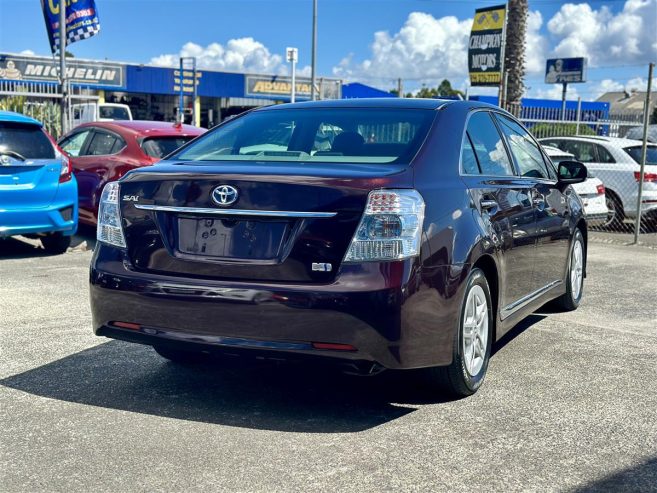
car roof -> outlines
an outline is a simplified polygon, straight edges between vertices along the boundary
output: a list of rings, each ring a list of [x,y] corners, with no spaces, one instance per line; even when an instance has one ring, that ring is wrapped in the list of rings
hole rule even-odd
[[[267,106],[259,109],[256,111],[265,111],[296,108],[302,109],[309,108],[373,108],[414,109],[423,109],[436,110],[448,104],[454,104],[460,102],[452,100],[416,98],[404,98],[393,97],[389,98],[365,98],[343,99],[314,101],[310,101]]]
[[[543,148],[550,157],[557,156],[574,156],[573,154],[566,151],[564,151],[556,147],[547,145],[542,145]]]
[[[94,122],[89,122],[79,125],[76,130],[88,127],[104,128],[122,133],[130,133],[135,135],[144,137],[153,136],[196,136],[204,133],[207,129],[185,124],[179,125],[169,122],[138,120],[112,120],[114,121]]]
[[[11,122],[27,124],[36,125],[42,128],[42,123],[37,120],[19,113],[8,111],[0,111],[0,122]]]
[[[641,143],[639,140],[622,138],[601,136],[591,136],[578,135],[574,136],[558,136],[539,139],[541,142],[555,139],[584,141],[602,143],[607,143],[615,147],[622,147],[635,146]]]

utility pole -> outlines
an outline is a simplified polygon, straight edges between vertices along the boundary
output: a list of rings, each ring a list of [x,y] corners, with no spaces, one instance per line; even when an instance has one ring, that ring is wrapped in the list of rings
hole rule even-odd
[[[647,153],[647,144],[650,103],[652,84],[653,72],[655,64],[650,62],[649,69],[646,98],[644,110],[643,133],[643,139],[640,166],[639,179],[639,187],[637,199],[637,211],[634,234],[634,244],[638,243],[638,237],[640,229],[641,219],[641,214],[642,196],[644,180],[644,175]]]
[[[562,121],[566,121],[566,111],[567,91],[567,87],[568,85],[565,81],[562,86],[562,102],[561,115],[561,119]]]
[[[68,129],[67,106],[67,91],[66,62],[65,56],[66,48],[66,0],[60,0],[59,4],[60,8],[59,17],[59,38],[60,60],[60,65],[59,72],[61,88],[61,127],[62,135],[66,133]]]
[[[317,97],[315,84],[316,82],[316,56],[317,34],[317,0],[313,0],[312,30],[311,66],[311,100],[315,101]]]
[[[403,92],[403,83],[402,78],[398,78],[397,83],[397,85],[398,97],[402,98],[404,97]]]

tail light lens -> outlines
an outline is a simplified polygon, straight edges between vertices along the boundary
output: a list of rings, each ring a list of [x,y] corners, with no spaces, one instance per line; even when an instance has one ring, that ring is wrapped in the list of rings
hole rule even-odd
[[[597,190],[597,194],[600,195],[604,195],[605,193],[605,186],[602,184],[598,184],[596,188]]]
[[[344,262],[354,262],[396,260],[417,256],[419,253],[424,216],[425,203],[421,195],[415,190],[373,190],[369,195],[365,211],[345,257]]]
[[[643,181],[646,182],[657,182],[657,173],[648,173],[644,172],[643,177]],[[634,174],[635,179],[638,183],[640,180],[640,171],[635,171]]]
[[[116,182],[110,182],[104,187],[99,204],[97,231],[97,241],[122,248],[126,247],[125,239],[123,233],[120,214],[119,203],[119,184]]]
[[[72,176],[72,166],[70,160],[67,155],[65,155],[62,151],[58,149],[59,155],[59,159],[60,157],[62,163],[61,168],[59,179],[59,183],[63,183],[71,180]]]

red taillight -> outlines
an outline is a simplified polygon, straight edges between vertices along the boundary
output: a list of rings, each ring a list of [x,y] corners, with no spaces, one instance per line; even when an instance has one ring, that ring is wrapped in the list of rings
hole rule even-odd
[[[313,342],[311,346],[315,349],[326,350],[349,351],[356,351],[356,348],[353,346],[348,344],[326,343],[317,342]]]
[[[598,184],[596,188],[597,190],[597,194],[600,195],[604,195],[605,193],[605,186],[602,184]]]
[[[648,173],[644,172],[643,177],[643,181],[646,182],[657,182],[657,173]],[[640,173],[641,172],[638,171],[634,172],[634,174],[635,179],[638,183],[640,180]]]
[[[59,179],[59,183],[63,183],[71,180],[72,176],[72,168],[70,160],[61,150],[62,149],[57,148],[60,155],[62,161],[60,175]]]

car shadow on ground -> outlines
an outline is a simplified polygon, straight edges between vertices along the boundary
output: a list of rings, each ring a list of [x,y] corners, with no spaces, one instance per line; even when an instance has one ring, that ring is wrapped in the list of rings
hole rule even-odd
[[[41,244],[41,240],[34,238],[28,238],[20,236],[5,238],[0,238],[0,260],[5,259],[18,259],[38,257],[46,257],[63,254],[53,254],[46,251]],[[80,251],[93,250],[96,242],[95,235],[95,229],[88,227],[80,226],[77,233],[72,237],[70,250],[75,251]]]
[[[358,432],[395,420],[417,410],[419,405],[447,403],[454,400],[424,384],[417,371],[384,372],[376,376],[360,377],[345,375],[334,368],[302,363],[263,361],[248,358],[222,359],[207,363],[188,366],[171,363],[158,356],[150,347],[118,341],[110,341],[31,370],[0,380],[0,385],[43,397],[88,405],[186,420],[240,427],[291,432],[330,433]],[[531,316],[496,344],[494,354],[543,317]]]
[[[640,464],[620,471],[585,485],[574,490],[574,493],[622,492],[648,492],[657,490],[657,457],[652,457]]]

